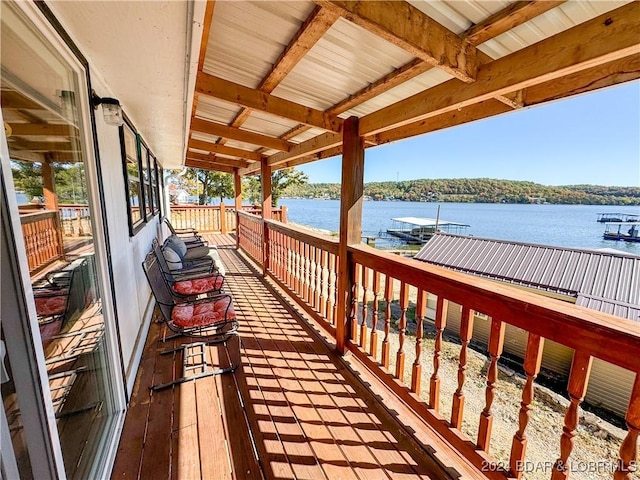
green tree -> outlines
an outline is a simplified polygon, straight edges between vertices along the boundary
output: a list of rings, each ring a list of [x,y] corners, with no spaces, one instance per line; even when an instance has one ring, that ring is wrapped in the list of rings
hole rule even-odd
[[[277,207],[279,200],[283,195],[287,189],[292,189],[297,186],[306,185],[308,182],[308,177],[304,172],[291,168],[282,169],[272,173],[271,184],[272,207]],[[252,203],[258,203],[261,199],[261,187],[260,176],[247,177],[243,185],[244,196]]]
[[[195,181],[199,186],[198,190],[199,204],[202,205],[208,204],[210,198],[219,198],[221,202],[225,198],[233,197],[234,191],[233,179],[231,175],[227,173],[197,169],[188,169],[184,176],[188,179]]]
[[[43,188],[41,164],[39,163],[11,161],[11,165],[15,187],[16,191],[22,191],[30,197],[41,196],[43,195]]]

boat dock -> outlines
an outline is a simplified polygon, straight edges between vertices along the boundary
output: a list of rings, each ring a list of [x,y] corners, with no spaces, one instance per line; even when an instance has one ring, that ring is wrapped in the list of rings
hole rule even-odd
[[[409,244],[425,244],[436,232],[457,233],[462,233],[464,229],[471,227],[466,224],[438,219],[419,217],[400,217],[398,218],[392,218],[393,223],[392,228],[386,230],[387,234],[400,239]]]

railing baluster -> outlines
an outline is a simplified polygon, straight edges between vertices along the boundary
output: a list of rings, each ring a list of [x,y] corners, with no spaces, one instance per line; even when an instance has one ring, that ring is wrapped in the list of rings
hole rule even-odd
[[[569,377],[568,390],[570,402],[565,415],[563,431],[560,441],[560,456],[556,461],[553,468],[552,476],[552,480],[559,480],[568,478],[570,472],[569,469],[568,460],[572,452],[575,440],[574,439],[579,420],[579,406],[583,399],[586,392],[593,358],[589,355],[575,350]]]
[[[393,285],[394,279],[386,274],[384,296],[385,302],[385,309],[384,338],[382,344],[382,363],[385,368],[389,369],[390,355],[390,345],[389,340],[391,316],[391,303],[393,295]]]
[[[489,343],[489,354],[491,359],[487,374],[487,386],[485,392],[486,405],[481,414],[479,428],[477,446],[488,453],[493,421],[493,416],[491,408],[493,403],[498,374],[498,361],[502,353],[504,344],[505,324],[495,318],[492,319]]]
[[[427,303],[427,292],[418,288],[416,310],[416,335],[415,356],[415,360],[413,364],[412,371],[411,391],[419,395],[421,387],[422,367],[422,353],[423,325],[424,319],[426,315]]]
[[[366,267],[362,266],[362,286],[363,290],[362,299],[362,321],[360,327],[360,331],[359,346],[365,350],[367,346],[367,340],[368,334],[367,328],[368,307],[367,303],[368,287],[368,283],[369,272]]]
[[[335,321],[337,314],[337,271],[336,273],[337,265],[337,257],[335,254],[331,254],[330,259],[331,257],[330,267],[331,265],[330,278],[330,294],[329,296],[330,302],[329,306],[330,324],[335,326]]]
[[[527,444],[526,428],[530,418],[531,403],[533,402],[534,394],[534,382],[540,370],[544,344],[544,338],[529,332],[524,363],[524,368],[526,376],[526,382],[523,388],[521,406],[519,413],[519,427],[513,438],[510,457],[510,469],[512,474],[519,478],[521,478],[523,472],[521,466],[525,459]]]
[[[374,359],[378,357],[378,336],[377,325],[379,317],[379,308],[378,303],[380,291],[380,281],[381,275],[379,271],[373,270],[373,299],[372,322],[372,327],[370,343],[370,353]]]
[[[320,273],[319,280],[320,278],[320,285],[319,312],[321,317],[328,320],[328,310],[327,306],[329,293],[328,288],[329,281],[328,276],[328,267],[327,263],[328,259],[328,252],[324,250],[321,250]]]
[[[469,307],[463,306],[461,318],[460,333],[460,339],[462,344],[459,357],[458,378],[458,386],[454,394],[453,399],[451,418],[451,425],[457,429],[461,429],[462,423],[465,397],[463,392],[463,388],[466,377],[468,345],[471,339],[473,329],[474,313]]]
[[[353,280],[351,294],[351,309],[349,321],[350,329],[350,338],[353,343],[357,345],[358,327],[358,293],[360,285],[360,265],[353,263]]]
[[[443,333],[446,326],[448,310],[448,301],[441,296],[437,296],[435,324],[436,329],[433,362],[433,372],[430,379],[429,400],[429,405],[435,412],[439,412],[439,403],[440,385],[439,370],[442,353],[442,345]]]
[[[402,383],[404,380],[404,373],[405,357],[404,346],[406,334],[407,314],[409,291],[409,287],[405,282],[401,282],[400,295],[400,303],[401,313],[399,321],[399,347],[396,356],[396,376]]]
[[[314,309],[320,313],[321,307],[321,301],[320,299],[322,291],[323,286],[322,281],[323,270],[322,257],[322,250],[314,246],[315,256],[315,264],[314,303]]]
[[[614,480],[632,480],[632,474],[638,471],[638,440],[640,432],[640,373],[636,375],[630,398],[629,404],[625,418],[628,432],[620,447],[619,459],[617,468],[614,474]]]
[[[315,276],[314,278],[315,267],[315,263],[314,254],[315,248],[309,244],[308,253],[308,274],[309,280],[307,286],[307,302],[313,307],[314,292]]]

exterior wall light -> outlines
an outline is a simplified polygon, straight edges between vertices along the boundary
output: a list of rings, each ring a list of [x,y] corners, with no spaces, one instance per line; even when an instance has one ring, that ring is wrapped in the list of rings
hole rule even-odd
[[[93,90],[92,93],[91,102],[94,109],[97,109],[99,105],[102,105],[104,120],[108,125],[119,126],[123,125],[124,122],[123,118],[122,109],[120,103],[117,99],[108,97],[99,97]]]

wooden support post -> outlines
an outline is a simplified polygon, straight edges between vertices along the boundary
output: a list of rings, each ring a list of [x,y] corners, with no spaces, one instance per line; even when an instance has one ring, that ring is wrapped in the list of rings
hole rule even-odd
[[[240,222],[239,213],[242,209],[242,183],[238,168],[234,168],[234,180],[235,200],[236,222],[236,248],[239,249],[240,235]]]
[[[220,222],[221,234],[226,234],[227,232],[226,211],[225,205],[222,201],[220,204]]]
[[[263,239],[262,249],[263,251],[263,276],[266,276],[270,266],[270,253],[269,232],[267,223],[263,221],[271,219],[272,207],[272,191],[271,178],[272,168],[268,163],[267,158],[263,158],[261,162],[261,176],[262,198]]]
[[[281,220],[279,220],[283,223],[287,223],[287,206],[283,205],[281,208]]]
[[[338,314],[336,320],[336,348],[339,353],[344,354],[349,330],[347,323],[348,313],[347,309],[351,306],[352,278],[354,267],[348,256],[348,245],[353,244],[359,244],[361,240],[361,229],[363,194],[364,152],[364,140],[358,135],[359,119],[353,116],[345,120],[343,127],[343,152],[342,165],[339,244],[338,255]]]
[[[57,242],[56,253],[64,259],[64,249],[62,225],[60,215],[57,195],[55,189],[55,180],[52,162],[48,159],[41,163],[43,182],[43,192],[45,208],[55,212],[55,216],[54,220],[55,224]],[[81,222],[81,217],[78,216],[79,222]]]

